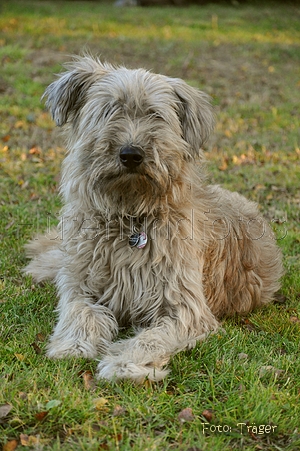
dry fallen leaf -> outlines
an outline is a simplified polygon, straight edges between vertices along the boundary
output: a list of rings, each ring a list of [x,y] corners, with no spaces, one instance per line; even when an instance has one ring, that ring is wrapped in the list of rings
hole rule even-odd
[[[29,436],[26,434],[20,434],[20,441],[23,446],[28,446],[32,447],[37,445],[39,442],[39,436]]]
[[[221,165],[219,166],[219,170],[223,171],[227,170],[228,166],[228,158],[223,158]]]
[[[45,342],[45,335],[41,333],[37,333],[35,338],[35,342]],[[35,288],[33,287],[35,286],[31,287],[31,289]]]
[[[2,450],[3,451],[14,451],[18,445],[18,441],[14,439],[15,440],[11,440],[7,442],[7,443],[3,445]]]
[[[257,331],[259,330],[257,326],[251,322],[248,318],[241,318],[241,322],[246,329],[251,332]]]
[[[118,405],[117,404],[114,408],[112,415],[115,416],[121,416],[125,414],[126,410],[122,406]]]
[[[91,372],[92,371],[85,371],[82,375],[84,382],[84,386],[86,390],[90,390],[91,391],[95,390],[96,386],[96,383]]]
[[[213,413],[214,412],[210,409],[205,409],[202,413],[201,415],[209,422],[211,422],[214,416]]]
[[[43,411],[41,412],[37,412],[39,413],[35,414],[35,418],[39,421],[41,421],[47,416],[49,412],[47,411]]]
[[[0,406],[0,418],[4,418],[8,415],[12,408],[13,407],[9,404],[5,404]]]
[[[42,353],[42,349],[38,346],[36,342],[34,342],[29,345],[34,349],[35,353],[36,354],[38,355]]]
[[[17,360],[22,361],[26,360],[25,359],[25,356],[21,354],[17,353],[14,354],[17,359]]]
[[[102,410],[108,402],[108,400],[106,398],[100,397],[95,399],[94,398],[93,403],[94,405],[97,410]]]
[[[41,148],[38,146],[34,146],[29,150],[29,154],[34,155],[34,154],[36,155],[40,155],[41,153]]]
[[[180,422],[184,423],[185,422],[189,422],[193,421],[195,417],[194,416],[191,408],[185,408],[178,414],[178,418]]]
[[[262,366],[259,371],[259,378],[262,378],[264,375],[273,373],[274,375],[279,376],[283,373],[284,373],[284,370],[282,370],[278,369],[271,365],[266,365],[268,366]]]
[[[286,302],[287,300],[287,296],[285,296],[285,295],[281,293],[277,293],[275,296],[274,303],[282,304]]]

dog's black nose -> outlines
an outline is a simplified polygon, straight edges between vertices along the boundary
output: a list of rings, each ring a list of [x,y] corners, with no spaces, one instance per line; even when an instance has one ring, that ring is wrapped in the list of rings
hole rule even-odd
[[[136,168],[138,166],[142,163],[144,158],[144,154],[143,150],[133,146],[126,146],[121,149],[121,150],[119,155],[121,163],[127,168],[132,169]]]

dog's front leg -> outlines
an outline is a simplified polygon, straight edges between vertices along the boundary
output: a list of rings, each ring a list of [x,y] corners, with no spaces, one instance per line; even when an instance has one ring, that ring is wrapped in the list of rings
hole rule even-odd
[[[178,312],[178,319],[173,319],[169,317],[163,317],[159,320],[153,326],[140,331],[132,338],[113,343],[109,348],[107,354],[100,362],[98,368],[99,372],[98,377],[111,380],[118,379],[131,379],[138,383],[142,382],[147,378],[153,381],[157,381],[161,380],[169,373],[165,367],[169,360],[170,356],[184,349],[194,347],[197,341],[205,338],[210,331],[215,331],[218,327],[218,323],[207,308],[207,316],[203,318],[202,324],[198,324],[194,328],[192,316],[194,312],[183,310]]]
[[[91,358],[96,357],[100,352],[104,352],[118,332],[118,327],[117,322],[112,312],[104,306],[95,303],[95,299],[82,291],[79,280],[69,271],[63,268],[57,278],[57,284],[60,297],[58,308],[59,318],[49,342],[47,351],[47,355],[52,358],[62,358],[68,356],[73,356]]]

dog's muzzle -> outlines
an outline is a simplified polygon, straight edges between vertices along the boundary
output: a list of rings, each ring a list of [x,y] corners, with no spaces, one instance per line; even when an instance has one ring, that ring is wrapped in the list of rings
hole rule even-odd
[[[144,154],[143,150],[133,146],[126,146],[121,148],[119,156],[121,162],[125,167],[129,169],[133,169],[140,165],[143,162],[145,154]]]

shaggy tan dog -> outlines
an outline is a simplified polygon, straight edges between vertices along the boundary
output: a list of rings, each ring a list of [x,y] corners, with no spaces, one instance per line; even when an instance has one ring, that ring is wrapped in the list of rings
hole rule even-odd
[[[46,89],[47,105],[58,126],[66,125],[69,150],[63,164],[61,190],[64,205],[59,226],[51,235],[39,236],[27,246],[29,256],[33,258],[25,270],[38,281],[54,279],[59,293],[59,317],[48,347],[48,356],[58,358],[67,356],[102,357],[98,367],[98,376],[109,379],[128,378],[141,382],[146,376],[151,380],[161,380],[167,373],[165,366],[172,354],[189,347],[218,328],[218,318],[236,313],[244,314],[256,307],[270,302],[279,285],[278,281],[282,273],[281,256],[270,227],[259,215],[256,205],[238,194],[205,183],[201,146],[208,138],[213,128],[213,112],[207,95],[189,86],[181,80],[153,74],[143,69],[132,70],[103,63],[86,55],[75,59],[60,77]],[[122,326],[132,326],[137,333],[131,338],[113,341]]]

